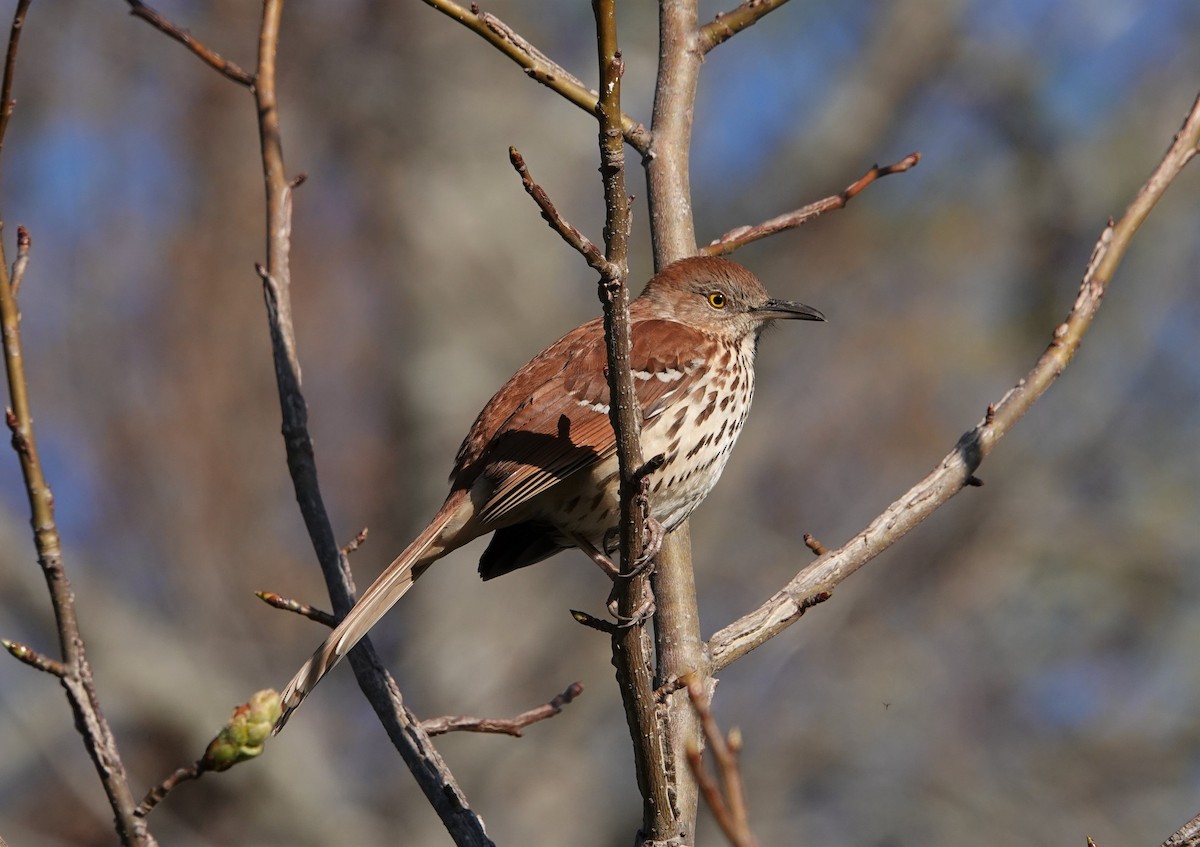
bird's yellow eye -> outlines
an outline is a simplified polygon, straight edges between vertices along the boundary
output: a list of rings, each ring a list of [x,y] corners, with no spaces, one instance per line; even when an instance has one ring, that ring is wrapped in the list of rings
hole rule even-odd
[[[707,301],[714,309],[724,309],[727,304],[727,299],[724,293],[717,291],[707,295]]]

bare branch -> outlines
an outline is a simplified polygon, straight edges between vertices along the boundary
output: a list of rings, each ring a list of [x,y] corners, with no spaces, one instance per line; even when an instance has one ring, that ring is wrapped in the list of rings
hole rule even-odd
[[[756,23],[763,17],[784,4],[788,0],[745,0],[732,12],[718,13],[714,20],[700,29],[698,40],[700,51],[706,53],[746,28]]]
[[[364,527],[350,542],[342,546],[341,551],[342,555],[348,557],[354,553],[366,542],[369,533],[368,528]]]
[[[36,651],[24,644],[0,638],[0,645],[14,657],[26,664],[38,670],[61,678],[66,676],[67,670],[63,663],[52,659]]]
[[[695,741],[690,742],[686,752],[690,771],[696,779],[702,795],[712,811],[714,818],[733,847],[758,847],[758,842],[750,829],[738,757],[741,746],[741,736],[735,727],[726,737],[722,734],[708,706],[704,690],[694,676],[687,684],[688,695],[692,706],[699,717],[706,742],[716,762],[720,778],[720,786],[704,765],[701,749]]]
[[[425,3],[475,32],[523,68],[528,76],[549,88],[590,114],[595,114],[599,103],[599,95],[564,68],[556,63],[494,15],[483,11],[473,2],[469,9],[450,0],[424,0]],[[644,156],[649,154],[650,136],[644,126],[626,115],[620,115],[620,131],[626,142]]]
[[[608,261],[597,246],[561,216],[543,188],[533,180],[522,156],[515,147],[509,147],[510,161],[521,178],[523,187],[539,207],[543,218],[569,245],[583,256],[590,266],[606,277],[611,276],[613,271]]]
[[[305,603],[288,598],[274,592],[260,591],[254,593],[257,597],[275,608],[294,613],[330,628],[335,627],[338,621],[336,617],[325,611]]]
[[[659,0],[659,57],[651,126],[652,140],[651,155],[642,161],[646,170],[651,238],[656,269],[697,253],[690,181],[690,148],[700,68],[704,57],[697,45],[698,17],[696,0]],[[688,520],[683,522],[664,538],[651,578],[656,608],[655,618],[656,686],[690,673],[704,674],[707,663],[700,626]],[[672,775],[674,831],[657,833],[665,842],[677,832],[694,833],[699,799],[695,780],[685,764],[688,742],[702,737],[698,719],[682,692],[675,692],[660,703],[659,716],[670,743],[666,767]]]
[[[252,88],[255,83],[255,77],[198,40],[187,31],[177,26],[158,12],[140,0],[127,0],[130,7],[130,14],[141,19],[184,46],[208,65],[230,80],[245,87]]]
[[[191,765],[179,768],[148,791],[136,810],[138,817],[144,818],[150,814],[174,788],[185,782],[199,779],[207,770],[199,760]]]
[[[1107,287],[1136,231],[1176,176],[1197,153],[1200,142],[1200,101],[1198,97],[1169,150],[1118,222],[1109,221],[1096,244],[1074,304],[1065,321],[1054,330],[1048,346],[1031,370],[998,402],[990,406],[983,420],[960,438],[954,448],[930,474],[902,496],[843,547],[826,554],[802,570],[782,589],[757,609],[714,634],[707,645],[714,673],[776,635],[800,617],[810,597],[830,590],[907,533],[965,487],[978,484],[974,472],[996,444],[1055,381],[1070,362],[1095,316]]]
[[[11,27],[4,68],[3,82],[0,86],[0,151],[2,151],[8,124],[15,107],[15,101],[12,97],[12,88],[15,75],[15,66],[19,43],[26,15],[32,0],[18,0]]]
[[[1161,847],[1197,847],[1200,843],[1200,813],[1182,826],[1174,833],[1164,841]]]
[[[858,180],[839,193],[754,226],[742,226],[729,231],[700,250],[702,255],[725,255],[749,243],[786,230],[798,227],[827,212],[842,208],[868,185],[885,176],[906,171],[917,165],[921,158],[920,153],[915,152],[893,164],[885,167],[874,165]]]
[[[18,228],[18,255],[10,277],[2,241],[0,241],[0,323],[5,371],[11,404],[5,418],[12,435],[12,444],[19,461],[30,506],[35,548],[48,588],[59,637],[61,661],[53,661],[24,646],[5,641],[5,647],[17,658],[60,679],[73,713],[76,725],[101,782],[114,815],[115,828],[122,844],[149,847],[158,844],[143,823],[134,816],[135,806],[118,746],[101,709],[76,614],[74,595],[64,567],[54,511],[54,498],[42,468],[35,437],[20,335],[20,314],[17,302],[18,288],[28,265],[31,240],[26,229]],[[12,23],[0,89],[0,150],[15,106],[12,96],[18,46],[31,0],[18,0]]]
[[[607,357],[607,379],[610,393],[609,418],[615,434],[620,480],[620,552],[623,586],[617,593],[617,619],[633,625],[616,627],[612,635],[613,661],[633,744],[637,782],[643,801],[643,831],[650,840],[659,840],[674,828],[664,731],[658,720],[650,662],[652,645],[640,616],[649,582],[640,570],[648,518],[641,501],[642,479],[637,474],[644,464],[640,440],[641,416],[631,368],[632,343],[629,304],[627,255],[631,224],[625,177],[624,145],[621,133],[621,88],[624,64],[618,45],[615,0],[594,0],[601,97],[598,105],[600,164],[606,211],[605,236],[608,273],[602,271],[598,291],[602,303]]]
[[[582,682],[576,681],[563,692],[548,702],[509,719],[479,718],[460,716],[447,716],[421,721],[421,727],[431,736],[457,731],[503,734],[519,737],[523,735],[522,730],[529,725],[555,716],[562,712],[564,706],[570,703],[583,692]]]

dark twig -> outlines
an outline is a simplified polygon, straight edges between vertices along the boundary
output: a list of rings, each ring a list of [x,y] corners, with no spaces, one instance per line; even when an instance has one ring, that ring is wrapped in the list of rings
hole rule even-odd
[[[19,43],[25,19],[31,0],[18,0],[11,27],[4,68],[3,81],[0,91],[0,151],[2,151],[8,124],[15,107],[15,101],[12,97],[12,88],[15,75],[15,66]]]
[[[741,735],[735,728],[726,736],[722,734],[707,704],[707,699],[699,682],[693,678],[687,685],[688,694],[692,705],[700,719],[705,739],[715,761],[720,779],[720,785],[704,764],[701,748],[694,741],[686,748],[689,768],[697,780],[701,793],[713,814],[714,818],[733,847],[757,847],[758,843],[751,830],[749,824],[738,757],[741,746]]]
[[[245,87],[253,88],[255,82],[255,77],[198,40],[187,31],[177,26],[158,12],[140,0],[128,0],[131,15],[142,19],[158,30],[187,48],[208,65],[230,80]]]
[[[575,621],[580,624],[611,636],[616,630],[616,625],[607,620],[596,617],[586,612],[572,609],[570,613]]]
[[[763,17],[784,4],[788,0],[746,0],[732,11],[718,14],[713,21],[700,28],[698,39],[699,48],[705,54],[744,29],[756,23]]]
[[[260,591],[255,593],[257,597],[275,608],[294,613],[330,628],[336,626],[338,619],[328,612],[304,603],[285,597],[274,592]]]
[[[509,147],[510,161],[521,178],[523,187],[541,210],[542,218],[574,249],[582,255],[591,267],[606,276],[613,274],[608,261],[599,248],[576,228],[561,217],[548,195],[540,185],[533,180],[522,156],[515,147]]]
[[[799,572],[790,582],[760,607],[714,634],[709,642],[709,655],[715,672],[778,634],[801,615],[806,598],[829,590],[901,538],[975,479],[973,474],[995,445],[1049,388],[1068,365],[1096,316],[1108,285],[1138,229],[1175,178],[1200,150],[1200,100],[1198,96],[1172,145],[1118,222],[1109,220],[1095,246],[1072,308],[1064,322],[1054,329],[1049,344],[1030,371],[996,403],[992,404],[982,420],[962,437],[940,464],[841,548],[825,554]]]
[[[174,788],[185,782],[199,779],[207,770],[202,761],[198,761],[189,766],[183,767],[178,769],[149,790],[136,809],[136,814],[142,818],[148,816]]]
[[[703,255],[725,255],[752,242],[786,230],[798,227],[827,212],[843,208],[846,204],[869,185],[882,177],[907,171],[919,163],[921,154],[914,152],[894,164],[884,167],[874,166],[858,180],[839,193],[807,205],[754,226],[744,226],[733,229],[700,250]]]
[[[282,429],[288,465],[300,511],[315,549],[336,614],[341,617],[353,606],[355,594],[347,557],[336,542],[319,487],[313,443],[307,427],[307,407],[301,388],[301,376],[291,315],[290,268],[291,197],[297,182],[288,180],[284,167],[275,82],[276,62],[282,0],[265,0],[254,94],[258,113],[266,203],[267,265],[258,269],[263,285],[283,422]],[[348,657],[360,687],[427,798],[458,845],[491,845],[481,820],[471,808],[446,765],[415,717],[404,705],[397,685],[382,665],[369,639],[365,637]]]
[[[583,691],[583,684],[577,681],[573,683],[563,692],[546,703],[508,719],[480,718],[461,716],[446,716],[421,721],[421,727],[431,736],[457,731],[503,734],[519,737],[523,735],[522,730],[529,725],[556,716]]]
[[[469,8],[449,0],[423,0],[430,6],[470,29],[524,69],[527,75],[590,114],[596,114],[600,96],[564,68],[556,63],[494,15],[483,11],[473,2]],[[644,126],[627,116],[621,115],[619,119],[621,132],[626,142],[644,156],[648,154],[651,138]]]

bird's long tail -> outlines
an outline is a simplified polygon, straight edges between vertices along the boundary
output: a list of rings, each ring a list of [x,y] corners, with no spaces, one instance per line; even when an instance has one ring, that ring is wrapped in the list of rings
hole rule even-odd
[[[459,506],[470,502],[464,498],[452,496],[422,533],[387,567],[358,600],[350,611],[299,670],[281,695],[281,714],[272,732],[278,733],[291,715],[320,681],[368,632],[411,587],[422,571],[443,555],[469,539],[457,540],[464,519]]]

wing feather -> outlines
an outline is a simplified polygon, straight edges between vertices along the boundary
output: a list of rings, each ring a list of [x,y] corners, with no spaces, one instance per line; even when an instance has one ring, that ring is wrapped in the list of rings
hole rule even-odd
[[[455,487],[472,487],[482,477],[489,488],[479,516],[489,523],[503,523],[504,516],[569,476],[615,454],[615,439],[608,414],[609,393],[606,376],[606,356],[599,321],[592,321],[562,338],[525,366],[485,406],[459,452],[451,479]],[[634,322],[631,362],[635,377],[635,390],[645,423],[651,425],[676,396],[683,396],[702,372],[714,341],[703,334],[680,323],[654,319]]]

